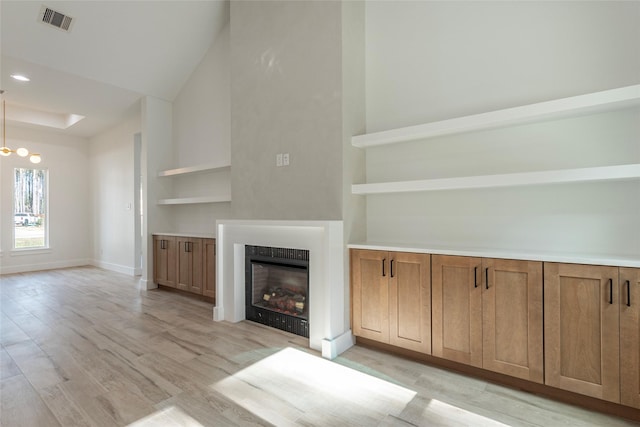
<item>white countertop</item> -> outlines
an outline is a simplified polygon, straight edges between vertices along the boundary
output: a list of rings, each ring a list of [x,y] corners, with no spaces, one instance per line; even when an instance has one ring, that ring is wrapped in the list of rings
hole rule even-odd
[[[204,238],[206,238],[215,239],[216,237],[215,233],[200,233],[182,232],[178,233],[174,232],[155,232],[151,234],[154,235],[170,236],[181,237]]]
[[[620,255],[609,255],[544,252],[531,252],[492,248],[462,248],[442,247],[437,245],[372,242],[350,243],[347,248],[407,252],[424,253],[440,255],[450,255],[493,258],[568,263],[612,266],[640,268],[640,257]]]

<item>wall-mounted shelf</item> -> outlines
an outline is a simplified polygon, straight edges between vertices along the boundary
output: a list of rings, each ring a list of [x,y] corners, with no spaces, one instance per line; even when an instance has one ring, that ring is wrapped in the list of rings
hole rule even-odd
[[[158,174],[159,177],[183,175],[202,172],[206,172],[221,171],[230,169],[232,165],[228,164],[220,165],[221,164],[208,163],[210,164],[205,164],[187,167],[173,169],[161,171]]]
[[[217,175],[205,175],[208,173],[230,171],[231,164],[208,163],[199,165],[166,170],[158,172],[158,177],[162,177],[177,178],[174,182],[174,195],[181,195],[182,197],[159,199],[157,205],[174,205],[203,204],[231,202],[230,190],[230,183],[228,174]],[[208,194],[204,196],[194,196],[194,194]]]
[[[212,203],[231,202],[231,195],[221,195],[219,196],[190,197],[180,198],[161,199],[156,203],[159,205],[174,205],[197,204]]]
[[[367,134],[352,136],[352,146],[363,148],[430,138],[487,129],[555,119],[589,114],[631,107],[640,106],[640,85],[634,85],[625,87],[565,98],[473,115]]]
[[[352,194],[371,194],[431,191],[464,189],[506,187],[517,186],[551,184],[558,183],[631,180],[640,178],[640,164],[631,164],[626,165],[571,169],[490,175],[433,179],[409,181],[357,184],[352,185]]]

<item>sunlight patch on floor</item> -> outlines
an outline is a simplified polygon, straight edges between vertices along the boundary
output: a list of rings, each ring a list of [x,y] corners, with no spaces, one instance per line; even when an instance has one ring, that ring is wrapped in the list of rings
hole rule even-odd
[[[381,420],[388,415],[399,415],[416,394],[414,391],[293,348],[286,348],[253,364],[231,376],[216,383],[210,387],[264,420],[277,425],[289,425],[298,420],[322,419],[331,420],[348,413],[354,421]]]
[[[444,419],[454,420],[458,423],[463,423],[464,425],[477,426],[493,426],[497,427],[501,426],[508,427],[508,425],[499,422],[475,413],[446,403],[436,399],[432,399],[424,410],[423,414],[425,418],[430,419],[435,415]]]
[[[179,408],[175,406],[171,406],[157,411],[148,416],[128,425],[128,427],[166,427],[170,426],[191,427],[203,427],[203,425],[194,419]]]

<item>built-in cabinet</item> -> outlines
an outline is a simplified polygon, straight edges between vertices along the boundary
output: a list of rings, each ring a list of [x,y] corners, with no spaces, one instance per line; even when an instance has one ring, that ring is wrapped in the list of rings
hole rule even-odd
[[[619,303],[620,311],[620,348],[621,382],[621,403],[625,405],[640,409],[640,268],[619,268],[620,295]],[[626,369],[631,370],[627,375]]]
[[[433,355],[457,362],[482,367],[482,313],[481,258],[433,255],[432,288]]]
[[[539,383],[544,380],[543,340],[543,263],[535,261],[482,258],[483,281],[482,288],[483,368],[489,370]]]
[[[431,353],[430,296],[430,256],[426,254],[361,250],[351,250],[352,293],[353,309],[352,313],[354,334],[411,350],[427,353]]]
[[[542,333],[542,263],[525,261],[437,255],[432,255],[432,295],[433,355],[458,362],[541,383],[543,382]]]
[[[203,283],[202,294],[206,297],[215,298],[216,286],[216,248],[215,239],[203,239],[203,274],[202,285]]]
[[[176,240],[175,236],[153,235],[154,249],[153,259],[154,265],[154,283],[170,287],[176,287],[176,268],[177,264],[175,261],[177,255],[176,248]]]
[[[211,298],[215,298],[215,239],[187,236],[165,235],[154,235],[154,283],[178,289]]]
[[[548,385],[605,400],[640,408],[640,366],[638,362],[640,348],[638,343],[640,335],[639,309],[636,302],[639,295],[640,269],[554,263],[545,263],[545,381]]]
[[[351,248],[352,328],[354,335],[502,374],[640,409],[640,268],[588,265],[481,257],[412,253]]]
[[[202,283],[203,273],[203,262],[202,239],[198,238],[184,237],[177,237],[178,255],[178,261],[177,265],[178,277],[177,288],[202,295],[203,287]]]
[[[505,222],[505,235],[477,243],[484,233],[477,233],[475,242],[461,242],[461,236],[451,240],[456,247],[440,247],[443,236],[435,236],[431,243],[427,234],[412,235],[416,221],[404,228],[403,217],[390,208],[396,201],[413,210],[405,216],[411,222],[421,212],[418,202],[428,192],[436,192],[425,204],[449,199],[435,197],[445,192],[469,195],[471,190],[521,186],[535,187],[542,185],[561,184],[560,188],[576,183],[579,191],[620,182],[620,189],[635,197],[640,174],[640,164],[635,156],[622,156],[599,163],[599,157],[585,165],[571,161],[575,150],[564,147],[566,162],[548,162],[540,158],[536,169],[496,163],[494,168],[479,168],[480,174],[457,168],[455,159],[448,158],[452,171],[431,170],[418,163],[408,165],[410,172],[405,175],[405,164],[413,155],[439,154],[444,141],[441,137],[609,112],[612,117],[626,115],[621,111],[640,107],[640,84],[468,116],[353,136],[352,146],[367,150],[366,181],[352,184],[352,194],[367,196],[367,234],[375,241],[351,243],[351,250],[370,250],[365,261],[352,253],[353,331],[356,336],[391,344],[391,316],[388,278],[381,277],[381,268],[395,251],[431,254],[431,312],[417,314],[414,325],[431,316],[431,355],[439,358],[640,409],[640,263],[636,248],[624,247],[622,256],[608,248],[586,247],[584,253],[579,252],[580,245],[555,253],[540,248],[540,241],[521,239],[517,225]],[[627,214],[622,222],[617,210],[613,214],[597,212],[598,226],[623,223],[632,225],[628,232],[635,235],[637,223]],[[462,224],[472,230],[483,225],[480,213]],[[545,219],[557,217],[558,213],[543,204],[538,216]],[[638,134],[631,130],[624,140],[625,148],[635,143]],[[404,285],[406,289],[413,289],[417,299],[424,291],[415,283]],[[452,211],[452,219],[444,226],[454,228],[458,212]],[[485,132],[478,136],[478,153],[489,148],[481,146]],[[440,218],[443,214],[425,208],[425,214]],[[487,195],[514,194],[507,191],[491,190]],[[522,135],[526,128],[514,129],[513,135]],[[475,152],[462,151],[466,161]],[[397,151],[380,146],[398,144]],[[401,243],[412,239],[419,240],[411,245]],[[553,227],[542,226],[541,231],[549,232]],[[512,200],[499,200],[507,206]],[[521,231],[529,224],[523,220]],[[575,129],[577,139],[582,129]]]

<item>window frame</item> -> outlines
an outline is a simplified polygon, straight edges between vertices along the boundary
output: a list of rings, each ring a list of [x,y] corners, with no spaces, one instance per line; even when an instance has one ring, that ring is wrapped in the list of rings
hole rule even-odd
[[[49,202],[50,194],[50,179],[49,168],[43,167],[22,167],[14,166],[13,169],[11,189],[12,191],[12,215],[11,215],[13,227],[12,228],[12,244],[11,249],[12,253],[28,253],[46,252],[50,250],[49,233],[49,224],[50,206]],[[16,247],[16,226],[13,218],[14,218],[16,212],[15,175],[17,169],[28,170],[26,169],[43,171],[45,183],[44,188],[44,217],[43,221],[44,231],[44,242],[42,246],[22,247]]]

